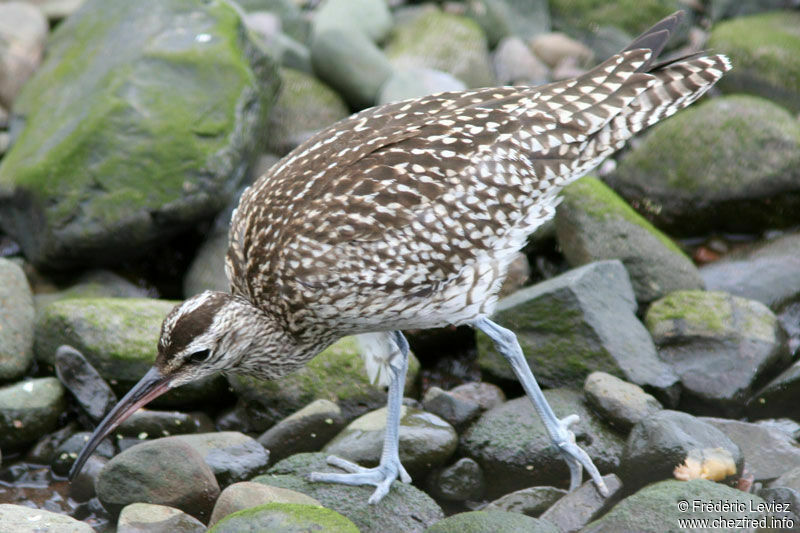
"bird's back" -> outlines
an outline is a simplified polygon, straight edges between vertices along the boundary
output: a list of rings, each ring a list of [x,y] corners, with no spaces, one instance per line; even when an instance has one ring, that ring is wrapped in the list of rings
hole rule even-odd
[[[641,130],[695,101],[731,67],[726,57],[718,55],[690,57],[659,66],[653,63],[680,17],[672,15],[643,34],[630,47],[577,79],[536,87],[505,87],[446,93],[370,108],[330,126],[294,150],[244,193],[233,219],[226,267],[234,292],[285,317],[289,328],[315,323],[345,332],[440,326],[447,323],[462,323],[491,312],[509,261],[533,231],[554,214],[557,193],[567,184],[585,174]]]

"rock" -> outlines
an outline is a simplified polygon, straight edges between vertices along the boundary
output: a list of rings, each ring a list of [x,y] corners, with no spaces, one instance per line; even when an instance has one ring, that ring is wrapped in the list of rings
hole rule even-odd
[[[38,67],[41,62],[49,28],[46,18],[39,9],[25,2],[5,2],[0,4],[0,104],[10,109],[14,100],[21,88]]]
[[[561,194],[563,200],[556,210],[556,233],[559,245],[570,265],[575,267],[596,261],[618,258],[626,266],[638,303],[646,304],[677,290],[703,289],[704,284],[695,265],[672,240],[654,227],[600,180],[589,177],[580,180],[566,187]]]
[[[420,97],[436,93],[450,91],[461,91],[466,89],[465,83],[446,72],[430,68],[409,68],[395,71],[386,81],[382,87],[378,99],[378,104],[384,104],[407,99]]]
[[[406,533],[421,532],[443,518],[444,514],[435,502],[426,494],[412,485],[398,482],[393,483],[390,491],[379,505],[368,505],[368,499],[374,490],[373,486],[350,486],[326,483],[314,483],[307,481],[307,475],[312,472],[343,472],[325,463],[327,454],[319,453],[296,454],[278,463],[271,468],[269,474],[256,477],[252,481],[268,485],[295,490],[306,494],[321,502],[324,506],[340,513],[353,521],[361,532]]]
[[[274,31],[266,34],[267,28],[256,26],[261,23],[255,20],[255,23],[249,14],[245,19],[252,30],[255,38],[260,41],[262,49],[277,63],[284,67],[289,68],[312,75],[314,71],[312,66],[311,53],[307,45],[303,42],[299,42],[288,35],[280,31]]]
[[[742,92],[762,96],[789,109],[795,114],[800,112],[800,88],[796,82],[800,73],[800,37],[795,30],[800,24],[800,13],[793,11],[778,11],[770,13],[741,17],[714,25],[707,46],[715,51],[729,55],[736,63],[736,68],[721,80],[720,87],[727,92]]]
[[[503,281],[498,294],[501,298],[512,294],[526,285],[531,275],[531,265],[526,255],[521,252],[516,252],[509,264],[505,279]]]
[[[401,462],[412,477],[417,477],[421,473],[442,465],[451,457],[458,443],[458,436],[452,426],[435,415],[405,406],[401,407],[399,434],[399,454]],[[324,447],[323,451],[366,466],[376,466],[380,460],[385,430],[387,411],[385,407],[361,416],[352,422]]]
[[[50,304],[39,311],[36,322],[34,349],[37,359],[42,363],[52,365],[57,347],[66,344],[72,346],[81,352],[103,378],[113,384],[117,393],[125,392],[146,373],[155,361],[157,344],[163,319],[177,302],[138,298],[89,298],[60,300]],[[155,401],[153,405],[187,405],[203,400],[218,399],[224,392],[224,378],[212,377],[188,384],[171,391]]]
[[[722,19],[735,18],[758,13],[783,9],[796,8],[798,4],[797,0],[711,0],[709,5],[710,9],[710,14],[713,21],[718,21]]]
[[[156,0],[113,2],[89,0],[60,26],[48,45],[46,61],[15,101],[15,119],[11,132],[20,132],[0,167],[0,227],[17,240],[31,263],[52,270],[111,263],[144,253],[153,242],[171,237],[219,211],[230,199],[255,153],[257,140],[263,138],[267,113],[279,82],[273,63],[251,43],[235,10],[226,2],[163,2]],[[105,51],[86,62],[95,49]],[[40,102],[50,102],[45,111]]]
[[[95,423],[99,422],[104,416],[117,403],[118,398],[96,370],[79,351],[67,345],[62,345],[56,350],[55,363],[56,373],[62,384],[67,388],[82,408]]]
[[[318,131],[351,114],[342,98],[330,88],[312,76],[293,69],[281,68],[280,72],[282,84],[278,97],[270,113],[268,135],[266,142],[266,149],[275,154],[284,155],[311,137]]]
[[[313,401],[322,398],[337,402],[345,419],[350,420],[386,403],[386,395],[382,388],[370,384],[354,337],[346,337],[328,348],[302,368],[276,381],[265,381],[239,375],[232,375],[228,378],[231,386],[239,399],[238,410],[241,415],[239,419],[247,426],[240,429],[246,432],[261,432]],[[406,381],[407,392],[411,390],[419,369],[419,361],[410,353],[408,375]]]
[[[281,30],[293,39],[299,42],[307,42],[311,29],[311,22],[302,10],[300,5],[292,0],[239,0],[237,3],[246,11],[248,15],[260,13],[268,13],[279,18]]]
[[[431,386],[426,392],[422,400],[422,405],[424,409],[440,417],[457,429],[465,428],[470,422],[478,417],[482,410],[478,403],[469,399],[463,398],[458,395],[451,392],[445,391],[435,386]]]
[[[318,501],[304,494],[295,491],[248,481],[233,484],[223,490],[216,502],[209,523],[210,527],[223,518],[237,511],[269,503],[290,503],[312,505],[321,505]]]
[[[339,93],[352,108],[360,109],[374,105],[377,101],[381,87],[394,71],[386,55],[366,36],[360,32],[350,32],[340,29],[328,29],[315,35],[311,45],[311,60],[315,74]]]
[[[800,361],[797,361],[771,381],[749,399],[746,405],[746,412],[749,417],[756,418],[762,418],[778,416],[796,419],[800,418],[800,403],[796,402],[800,392]]]
[[[65,478],[79,454],[91,437],[91,433],[87,432],[79,432],[72,435],[58,446],[55,451],[51,463],[51,468],[54,473]],[[115,448],[110,439],[106,439],[101,442],[93,453],[99,457],[105,459],[110,459],[115,453]]]
[[[783,504],[781,511],[776,511],[769,514],[775,519],[783,521],[777,523],[773,521],[773,526],[785,529],[796,529],[798,524],[800,524],[800,517],[796,514],[795,510],[800,509],[800,491],[793,489],[782,487],[774,488],[763,488],[757,492],[759,497],[763,498],[768,505],[772,505],[776,508],[775,503]]]
[[[205,533],[206,529],[205,525],[195,518],[175,508],[159,505],[144,503],[133,503],[123,507],[118,520],[116,533],[154,533],[158,531],[181,533]]]
[[[434,473],[428,483],[432,493],[437,499],[452,501],[477,500],[481,498],[485,490],[485,482],[482,470],[476,461],[469,458],[461,458],[453,464]]]
[[[443,12],[436,8],[426,8],[410,20],[399,22],[395,27],[391,38],[386,47],[386,53],[395,69],[399,70],[424,67],[444,71],[464,82],[468,88],[491,86],[495,84],[486,38],[479,26],[473,21],[465,17]]]
[[[693,107],[652,128],[641,143],[628,152],[614,172],[606,178],[607,183],[656,225],[674,236],[694,236],[716,231],[757,233],[762,230],[797,225],[800,209],[800,123],[783,108],[760,98],[738,95],[714,99]]]
[[[605,419],[613,426],[625,432],[641,420],[652,416],[664,407],[652,396],[644,392],[640,387],[603,372],[592,372],[586,379],[584,386],[584,393],[589,404]]]
[[[499,302],[493,319],[516,334],[530,366],[535,369],[538,382],[546,387],[569,386],[579,388],[590,371],[600,370],[622,377],[645,388],[670,406],[677,400],[677,377],[669,367],[659,360],[650,335],[635,315],[636,303],[627,272],[618,260],[591,263],[522,290]],[[511,366],[495,349],[490,339],[480,332],[477,336],[478,360],[482,370],[503,379],[515,379]]]
[[[13,262],[0,257],[0,382],[15,380],[23,376],[33,360],[34,324],[34,309],[32,292],[24,273],[22,269]]]
[[[141,440],[165,437],[173,435],[192,434],[214,431],[213,422],[203,412],[187,413],[175,411],[163,411],[141,408],[128,417],[115,431],[115,435],[125,437],[135,437]]]
[[[538,59],[544,62],[548,67],[553,68],[566,61],[571,60],[577,65],[584,67],[588,67],[592,62],[594,58],[594,53],[584,44],[560,32],[553,32],[539,35],[531,40],[531,49]]]
[[[566,490],[553,487],[543,486],[536,486],[515,491],[502,496],[488,504],[483,510],[489,511],[493,510],[497,510],[520,513],[528,516],[537,517],[549,508],[561,498],[568,493]]]
[[[744,457],[744,468],[748,474],[753,475],[755,481],[760,482],[770,481],[780,476],[788,470],[800,466],[800,450],[795,439],[789,434],[779,429],[774,427],[735,420],[703,417],[699,419],[710,424],[725,433],[740,449]]]
[[[690,291],[676,291],[653,303],[646,314],[645,322],[659,350],[659,357],[669,364],[680,377],[683,388],[682,402],[694,412],[735,416],[743,410],[745,402],[753,392],[755,383],[777,365],[789,360],[779,323],[773,313],[761,303],[720,292]]]
[[[568,493],[542,514],[540,518],[554,524],[561,533],[571,533],[580,530],[590,522],[600,516],[608,502],[613,501],[615,495],[620,491],[622,484],[619,478],[614,473],[602,477],[609,491],[609,496],[603,497],[591,480],[585,482],[577,489]]]
[[[187,443],[172,437],[142,443],[115,456],[100,473],[96,483],[97,494],[104,507],[113,513],[118,512],[126,505],[137,502],[151,503],[175,507],[201,520],[207,520],[220,490],[211,468],[204,461],[202,455]]]
[[[507,402],[501,406],[487,411],[461,437],[460,448],[466,456],[475,459],[482,467],[487,483],[487,496],[492,499],[509,492],[534,485],[560,486],[568,484],[569,475],[568,468],[562,457],[552,444],[538,415],[527,397],[521,397]],[[591,414],[578,392],[566,389],[551,389],[544,392],[545,396],[559,418],[576,413],[581,421],[571,427],[576,436],[578,444],[584,449],[601,472],[613,471],[617,469],[624,445],[623,439],[616,433],[605,426]]]
[[[549,82],[549,67],[533,54],[530,49],[521,38],[514,36],[509,36],[500,41],[492,56],[492,62],[497,83],[503,85],[539,85]]]
[[[699,270],[708,290],[723,291],[742,297],[759,301],[776,311],[792,301],[800,301],[800,233],[792,233],[727,254],[724,258],[704,266]]]
[[[765,503],[761,498],[730,487],[703,479],[696,479],[687,482],[668,480],[653,484],[622,500],[601,518],[582,529],[582,533],[599,533],[611,531],[635,531],[643,533],[662,533],[667,528],[683,529],[676,524],[685,519],[711,520],[740,521],[744,518],[757,520],[765,514],[750,510]],[[725,502],[722,506],[715,502]],[[740,528],[734,526],[731,530]]]
[[[177,435],[169,438],[189,445],[201,455],[213,472],[220,486],[224,487],[236,482],[247,480],[265,471],[269,460],[269,452],[253,438],[238,432],[227,431],[196,434]]]
[[[649,483],[680,476],[681,480],[701,477],[717,481],[741,474],[744,459],[738,446],[721,431],[710,424],[685,413],[663,409],[651,417],[642,420],[634,426],[628,437],[619,472],[627,491],[633,491]],[[693,469],[689,475],[680,474],[679,465]]]
[[[549,31],[550,27],[550,18],[547,0],[471,0],[467,5],[467,14],[479,24],[486,35],[490,46],[497,47],[503,38],[514,36],[526,40],[541,33]]]
[[[83,4],[85,0],[24,0],[28,3],[31,3],[37,6],[50,21],[60,21],[73,13]]]
[[[516,513],[501,511],[472,511],[470,512],[458,513],[438,522],[426,531],[426,533],[461,533],[475,531],[490,531],[494,533],[517,533],[523,531],[530,533],[559,533],[558,529],[549,522]]]
[[[318,451],[345,427],[345,420],[338,405],[326,399],[318,399],[280,421],[257,438],[258,442],[270,452],[270,456],[273,463],[277,462],[295,453]]]
[[[81,470],[69,484],[69,496],[77,502],[85,502],[96,501],[95,483],[100,473],[109,460],[94,454],[89,457]]]
[[[324,0],[315,11],[312,27],[313,34],[318,35],[330,29],[340,30],[349,33],[362,33],[374,42],[378,43],[384,40],[392,28],[393,22],[387,3],[383,0]]]
[[[7,451],[18,449],[37,440],[45,434],[55,429],[60,415],[66,408],[63,388],[57,379],[52,377],[45,377],[28,380],[0,387],[0,449]]]
[[[0,521],[5,530],[17,533],[39,533],[43,531],[50,533],[93,533],[93,529],[87,524],[64,514],[33,508],[23,505],[17,505],[2,503],[0,507]]]
[[[796,467],[788,470],[778,478],[770,483],[768,487],[772,488],[785,487],[800,491],[800,468]]]
[[[55,301],[72,298],[101,298],[108,297],[131,298],[145,298],[149,297],[148,291],[117,274],[108,270],[92,270],[81,275],[76,282],[59,291],[52,293],[39,293],[34,296],[34,301],[38,311]]]
[[[315,531],[323,531],[333,533],[359,533],[359,529],[349,520],[337,512],[319,506],[290,503],[269,503],[234,513],[226,517],[209,529],[209,533],[236,533],[244,531],[257,531],[265,533],[301,533]]]
[[[456,397],[465,401],[477,403],[482,411],[488,410],[503,404],[506,400],[506,397],[502,390],[496,385],[484,382],[468,382],[453,388],[449,392]]]

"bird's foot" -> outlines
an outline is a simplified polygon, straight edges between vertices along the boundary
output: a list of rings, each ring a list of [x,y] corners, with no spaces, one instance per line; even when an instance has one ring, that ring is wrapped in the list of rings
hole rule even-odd
[[[402,482],[411,483],[411,478],[397,457],[382,463],[376,467],[370,468],[363,467],[347,460],[334,456],[329,456],[327,460],[328,464],[345,470],[349,473],[332,473],[314,472],[308,475],[311,482],[321,482],[338,483],[350,485],[375,485],[376,489],[369,499],[369,504],[376,504],[388,493],[392,482],[399,477]]]
[[[551,436],[556,447],[560,450],[566,461],[570,470],[570,491],[574,490],[582,483],[582,468],[586,468],[601,495],[605,497],[609,496],[609,491],[598,470],[587,453],[576,444],[575,436],[569,427],[580,419],[577,414],[573,414],[558,420],[558,426],[556,430],[556,435]]]

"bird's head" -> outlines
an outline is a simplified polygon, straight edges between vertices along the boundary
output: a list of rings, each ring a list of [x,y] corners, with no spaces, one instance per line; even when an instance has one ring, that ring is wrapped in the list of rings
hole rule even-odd
[[[222,371],[236,372],[244,356],[254,350],[274,350],[275,340],[274,335],[270,335],[271,324],[260,311],[244,299],[220,292],[206,291],[187,300],[175,307],[163,321],[155,364],[106,416],[97,427],[71,469],[69,476],[72,480],[99,443],[133,413],[141,407],[173,388]]]

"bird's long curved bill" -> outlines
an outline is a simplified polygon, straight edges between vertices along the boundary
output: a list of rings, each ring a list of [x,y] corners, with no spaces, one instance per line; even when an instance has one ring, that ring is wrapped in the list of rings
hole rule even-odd
[[[171,383],[171,379],[162,375],[154,366],[140,380],[115,406],[100,423],[74,463],[69,473],[69,479],[73,480],[81,470],[84,464],[102,440],[115,429],[134,412],[147,403],[169,390]]]

